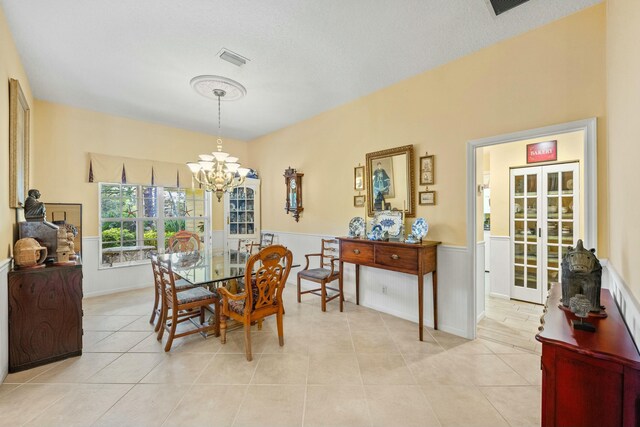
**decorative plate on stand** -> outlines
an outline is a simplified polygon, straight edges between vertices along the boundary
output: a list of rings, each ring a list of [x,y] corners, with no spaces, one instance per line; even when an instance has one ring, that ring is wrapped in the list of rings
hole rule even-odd
[[[412,226],[412,233],[415,238],[420,240],[424,238],[427,234],[428,232],[429,226],[425,219],[421,217],[416,219]]]
[[[397,238],[402,237],[404,230],[404,222],[403,213],[400,211],[381,211],[375,213],[372,223],[374,225],[380,225],[383,232],[386,231],[390,237]]]
[[[365,223],[364,218],[360,217],[355,217],[350,220],[349,226],[349,237],[357,237],[364,236],[365,232]]]

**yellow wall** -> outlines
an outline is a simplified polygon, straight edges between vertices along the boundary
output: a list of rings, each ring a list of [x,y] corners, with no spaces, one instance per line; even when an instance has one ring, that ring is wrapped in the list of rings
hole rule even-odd
[[[579,161],[580,165],[580,189],[584,190],[584,175],[583,164],[584,133],[580,131],[551,136],[497,145],[483,148],[490,155],[491,219],[491,236],[510,236],[509,222],[510,172],[510,167],[522,167],[539,166],[553,163],[526,164],[526,145],[528,144],[550,140],[557,140],[557,162]],[[584,238],[584,197],[580,201],[580,231],[579,238]]]
[[[33,108],[33,101],[30,86],[5,18],[4,13],[0,7],[0,101],[0,146],[0,178],[0,228],[0,260],[11,255],[16,229],[15,225],[16,210],[8,208],[9,204],[9,161],[8,157],[9,149],[9,79],[13,78],[19,81],[28,103],[31,108],[31,125],[32,129],[36,120]]]
[[[530,32],[497,44],[344,105],[251,142],[251,163],[257,167],[262,177],[262,225],[264,229],[302,233],[345,234],[350,217],[363,214],[363,209],[353,208],[353,167],[364,162],[365,153],[408,144],[414,144],[417,172],[419,156],[426,151],[435,155],[435,185],[429,188],[437,191],[437,206],[418,206],[417,215],[426,217],[430,225],[429,238],[455,245],[466,245],[466,144],[470,140],[598,116],[599,192],[599,254],[606,254],[608,229],[607,214],[605,103],[605,6],[598,5]],[[285,192],[282,173],[290,165],[305,174],[303,181],[304,212],[298,224],[283,211]]]
[[[119,156],[182,163],[196,159],[198,154],[210,152],[215,149],[215,136],[84,110],[37,100],[35,106],[38,117],[34,130],[32,186],[39,189],[42,194],[41,200],[47,202],[83,203],[83,228],[85,237],[98,235],[98,184],[88,182],[88,151]],[[225,139],[223,148],[247,164],[247,142]],[[213,220],[213,229],[223,229],[222,202],[218,203],[216,198],[212,196],[214,209]]]
[[[609,213],[612,220],[610,227],[610,262],[634,295],[636,300],[640,300],[640,264],[638,260],[638,245],[640,241],[640,223],[638,219],[640,212],[640,192],[637,187],[640,182],[640,168],[638,162],[640,155],[640,130],[638,126],[638,117],[640,113],[640,50],[637,45],[640,37],[640,2],[633,0],[609,0],[607,6],[607,81],[609,125],[608,133],[610,162],[609,181],[610,194]]]

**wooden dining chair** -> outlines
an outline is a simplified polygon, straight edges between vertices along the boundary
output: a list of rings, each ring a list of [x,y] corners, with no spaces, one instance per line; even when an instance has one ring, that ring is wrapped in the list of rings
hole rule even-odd
[[[338,297],[340,301],[340,310],[342,313],[344,298],[341,282],[338,288],[326,286],[327,284],[339,279],[339,271],[335,264],[339,261],[339,256],[338,241],[334,239],[322,239],[321,252],[312,254],[305,255],[306,260],[306,264],[304,269],[298,272],[297,277],[297,293],[298,303],[301,303],[301,295],[311,293],[321,297],[321,307],[323,312],[326,312],[326,303]],[[319,288],[302,291],[301,284],[302,279],[314,282],[320,284]],[[310,268],[310,257],[319,257],[319,268]],[[329,296],[326,290],[331,290],[337,293]]]
[[[162,282],[160,273],[158,257],[162,256],[166,257],[166,255],[159,255],[156,253],[151,253],[151,263],[154,281],[154,303],[151,316],[149,323],[153,324],[157,318],[158,322],[154,330],[157,332],[160,330],[161,324],[160,320],[162,311],[162,297],[163,293]],[[179,292],[196,287],[184,279],[176,279],[175,282],[176,291]]]
[[[247,263],[245,271],[245,283],[251,285],[246,287],[241,294],[233,294],[224,288],[218,288],[222,299],[221,316],[221,343],[226,343],[227,318],[233,319],[244,324],[245,340],[245,351],[247,360],[252,361],[250,328],[252,322],[257,321],[260,330],[263,318],[270,315],[276,314],[279,342],[280,346],[284,346],[283,325],[283,314],[284,310],[282,298],[282,293],[291,268],[292,260],[292,252],[282,245],[272,245],[251,256]],[[258,268],[255,275],[251,275],[254,268]]]
[[[181,230],[176,233],[170,237],[168,242],[167,251],[171,253],[180,252],[190,252],[202,249],[202,243],[198,234],[184,230]]]
[[[274,233],[261,233],[260,242],[260,249],[263,249],[268,246],[273,245],[274,241]]]
[[[164,351],[168,352],[171,348],[174,339],[196,333],[213,331],[217,336],[219,333],[219,324],[215,321],[205,322],[205,309],[213,305],[212,314],[219,312],[219,300],[218,295],[202,287],[196,287],[178,292],[176,288],[175,276],[172,271],[170,259],[158,259],[158,265],[162,286],[163,303],[162,307],[161,326],[157,338],[160,342],[166,329],[169,335]],[[193,328],[176,334],[178,324],[199,317],[199,323]],[[215,315],[210,318],[215,320]]]

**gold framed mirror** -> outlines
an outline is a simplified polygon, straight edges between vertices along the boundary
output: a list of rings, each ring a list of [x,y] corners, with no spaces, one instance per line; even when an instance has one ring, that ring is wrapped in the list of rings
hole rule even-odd
[[[415,188],[413,146],[409,145],[366,154],[367,204],[368,215],[373,216],[376,211],[389,210],[404,211],[406,217],[415,217]]]

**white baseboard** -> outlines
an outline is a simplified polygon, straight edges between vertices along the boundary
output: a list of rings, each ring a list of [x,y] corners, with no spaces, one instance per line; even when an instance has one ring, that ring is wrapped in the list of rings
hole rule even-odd
[[[8,337],[8,274],[11,263],[11,258],[0,260],[0,383],[2,383],[6,377],[8,373],[9,360]]]
[[[496,298],[507,300],[510,300],[510,295],[501,294],[501,293],[490,292],[489,295],[490,296]]]
[[[637,349],[640,342],[640,304],[631,292],[624,281],[610,263],[605,260],[600,260],[603,267],[603,287],[609,289],[620,311],[635,342]]]

